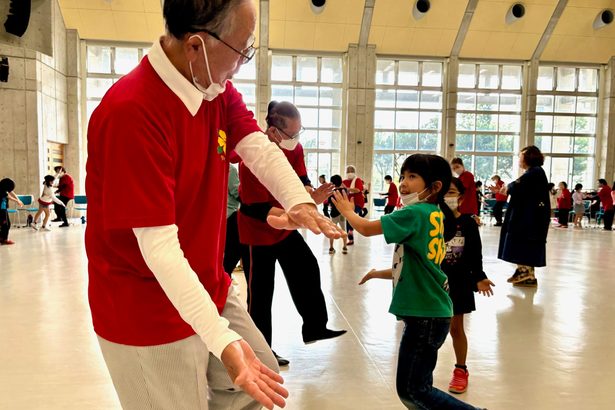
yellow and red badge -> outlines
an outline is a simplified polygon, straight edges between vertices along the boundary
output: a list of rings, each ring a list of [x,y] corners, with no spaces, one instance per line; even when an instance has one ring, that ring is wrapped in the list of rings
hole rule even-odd
[[[226,145],[227,137],[225,131],[219,129],[218,134],[218,145],[217,152],[221,157],[222,160],[225,160],[226,152]]]

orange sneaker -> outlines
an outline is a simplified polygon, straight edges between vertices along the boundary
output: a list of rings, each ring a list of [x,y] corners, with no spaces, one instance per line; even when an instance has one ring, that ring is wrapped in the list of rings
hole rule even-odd
[[[467,389],[469,376],[469,371],[458,368],[454,368],[453,376],[449,384],[449,392],[453,393],[458,394],[464,393]]]

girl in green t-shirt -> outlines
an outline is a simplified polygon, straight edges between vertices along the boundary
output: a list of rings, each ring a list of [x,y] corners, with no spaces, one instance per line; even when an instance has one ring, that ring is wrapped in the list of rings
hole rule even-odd
[[[433,387],[433,370],[436,364],[438,351],[448,335],[452,313],[452,304],[448,294],[448,281],[440,266],[446,251],[445,240],[455,235],[456,226],[452,210],[445,204],[444,197],[449,188],[452,176],[448,162],[438,155],[415,154],[408,157],[402,165],[399,188],[404,208],[384,216],[379,220],[370,221],[354,215],[354,205],[345,194],[335,192],[333,202],[357,232],[365,236],[384,234],[387,243],[396,243],[393,268],[385,271],[372,271],[361,282],[377,277],[393,279],[394,286],[392,302],[389,311],[406,323],[400,345],[396,382],[398,395],[407,408],[438,409],[477,409]]]

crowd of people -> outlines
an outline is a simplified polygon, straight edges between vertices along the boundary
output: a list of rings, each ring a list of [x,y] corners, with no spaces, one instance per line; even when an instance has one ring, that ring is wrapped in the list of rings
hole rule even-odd
[[[51,231],[51,226],[50,222],[61,222],[59,228],[70,227],[66,212],[66,208],[69,202],[74,199],[74,181],[63,166],[54,167],[55,175],[46,175],[43,180],[41,193],[38,199],[38,210],[33,217],[29,216],[27,226],[31,226],[35,230]],[[11,226],[11,221],[9,215],[9,201],[15,202],[17,208],[22,208],[24,204],[15,192],[16,188],[15,182],[10,178],[5,178],[0,181],[0,245],[13,245],[16,243],[9,238],[9,234]],[[49,221],[52,209],[57,216],[55,220]],[[42,224],[39,225],[40,216],[44,214]]]

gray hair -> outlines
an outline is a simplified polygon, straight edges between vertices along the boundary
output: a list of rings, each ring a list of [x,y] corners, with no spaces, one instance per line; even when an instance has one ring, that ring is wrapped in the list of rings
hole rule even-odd
[[[163,10],[163,14],[165,21],[167,32],[178,39],[182,39],[186,34],[200,31],[206,29],[213,32],[222,37],[233,31],[236,13],[232,11],[248,0],[165,0]]]

